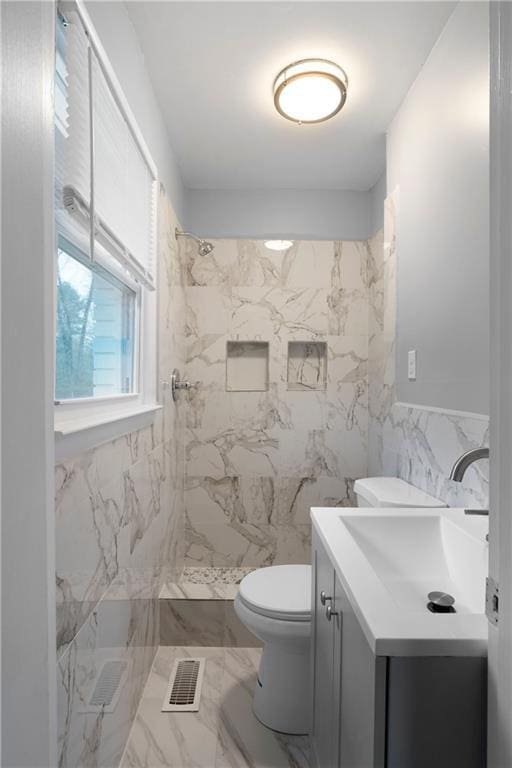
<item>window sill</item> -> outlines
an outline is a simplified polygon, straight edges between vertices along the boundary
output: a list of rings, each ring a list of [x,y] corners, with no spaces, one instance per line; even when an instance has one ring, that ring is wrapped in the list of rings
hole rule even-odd
[[[107,442],[130,432],[141,429],[152,424],[156,413],[162,409],[163,405],[155,403],[150,405],[137,404],[112,414],[98,413],[73,417],[68,414],[64,417],[56,412],[54,425],[55,445],[55,462],[66,460],[98,445]]]

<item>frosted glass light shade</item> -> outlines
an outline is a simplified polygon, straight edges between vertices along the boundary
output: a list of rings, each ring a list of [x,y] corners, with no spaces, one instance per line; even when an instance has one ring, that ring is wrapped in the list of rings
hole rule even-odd
[[[298,123],[315,123],[324,121],[332,117],[340,111],[346,100],[348,79],[343,69],[334,63],[323,59],[306,59],[291,64],[281,71],[274,82],[274,101],[277,111],[285,118]]]
[[[287,240],[266,240],[265,243],[266,248],[270,250],[277,251],[284,251],[289,249],[293,245],[293,241]]]

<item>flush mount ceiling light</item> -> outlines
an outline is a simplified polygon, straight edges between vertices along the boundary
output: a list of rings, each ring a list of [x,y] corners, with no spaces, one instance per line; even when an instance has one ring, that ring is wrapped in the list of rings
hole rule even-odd
[[[293,245],[293,241],[285,240],[269,240],[265,242],[265,247],[271,250],[276,251],[282,251],[287,250]]]
[[[283,117],[300,124],[305,123],[318,123],[330,119],[340,111],[346,100],[348,80],[346,74],[342,68],[330,61],[322,59],[304,59],[289,65],[279,73],[274,83],[274,103],[277,110]]]

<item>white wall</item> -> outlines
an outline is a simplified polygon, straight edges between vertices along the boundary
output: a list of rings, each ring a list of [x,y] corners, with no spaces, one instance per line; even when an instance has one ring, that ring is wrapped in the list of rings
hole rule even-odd
[[[220,238],[230,237],[252,239],[271,237],[279,238],[341,240],[366,239],[370,234],[370,216],[371,198],[369,192],[332,190],[202,190],[186,189],[185,227],[205,237]]]
[[[397,392],[400,401],[487,414],[489,410],[489,202],[488,100],[489,96],[488,50],[488,3],[475,2],[458,4],[389,129],[387,143],[387,188],[390,193],[399,186],[397,218],[398,302]],[[418,351],[417,382],[407,381],[407,352],[410,348]]]
[[[384,227],[384,202],[386,198],[386,172],[384,171],[373,187],[369,191],[370,200],[369,201],[369,236],[372,236]]]
[[[1,434],[2,482],[1,560],[2,566],[2,766],[32,768],[57,765],[56,744],[55,583],[53,476],[53,391],[52,370],[54,339],[53,293],[53,113],[52,90],[54,59],[54,4],[37,2],[3,2],[1,6],[2,46],[1,152],[2,156],[1,307],[2,430]]]
[[[165,125],[156,99],[136,33],[123,2],[110,2],[86,0],[85,5],[105,49],[159,171],[160,179],[179,219],[184,220],[184,189],[179,168],[172,150]]]

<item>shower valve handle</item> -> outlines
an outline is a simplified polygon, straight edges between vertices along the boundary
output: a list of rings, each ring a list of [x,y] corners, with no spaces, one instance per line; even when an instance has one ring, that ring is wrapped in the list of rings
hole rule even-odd
[[[179,370],[175,368],[172,373],[170,382],[171,388],[172,397],[174,401],[177,401],[178,395],[181,390],[189,390],[193,387],[189,380],[181,380]]]

